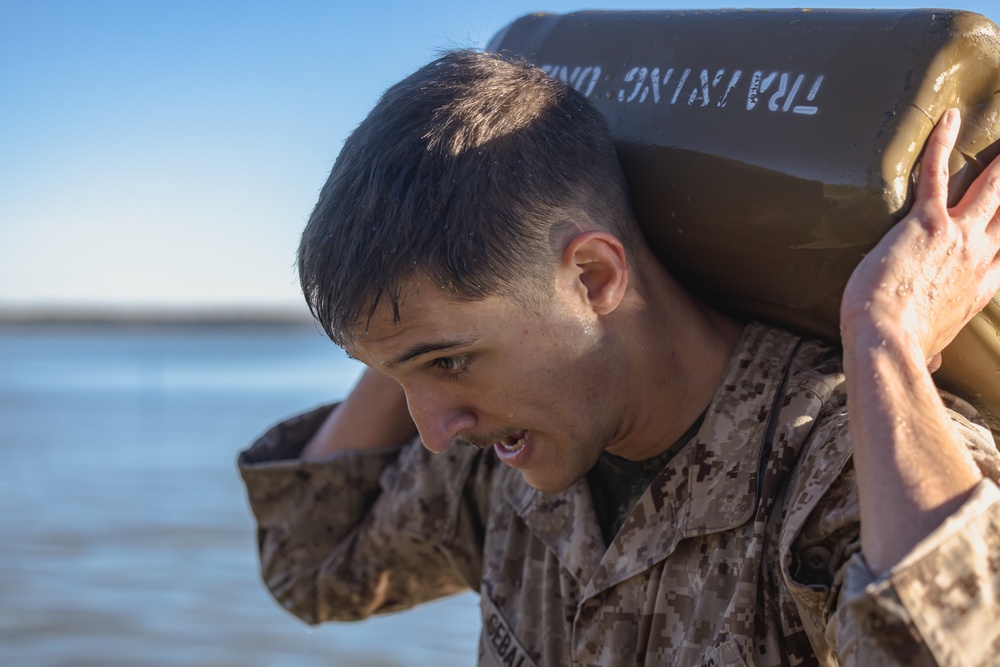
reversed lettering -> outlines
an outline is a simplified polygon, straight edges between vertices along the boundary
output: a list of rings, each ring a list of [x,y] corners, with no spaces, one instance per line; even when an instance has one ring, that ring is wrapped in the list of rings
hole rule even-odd
[[[701,68],[665,66],[661,64],[632,65],[621,77],[621,85],[611,90],[601,90],[601,86],[614,81],[614,77],[602,77],[604,71],[600,65],[568,65],[546,64],[541,67],[548,74],[563,81],[588,97],[614,100],[621,104],[684,105],[694,108],[714,107],[720,109],[728,107],[731,100],[740,96],[745,99],[744,111],[758,113],[789,113],[811,116],[820,113],[819,97],[824,79],[824,74],[812,75],[805,72],[755,70],[749,77],[745,77],[743,68]],[[804,103],[797,103],[801,96],[806,90]]]

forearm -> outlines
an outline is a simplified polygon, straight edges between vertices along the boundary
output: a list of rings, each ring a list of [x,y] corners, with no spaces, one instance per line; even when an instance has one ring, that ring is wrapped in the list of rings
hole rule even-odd
[[[330,407],[325,407],[294,417],[271,428],[239,456],[239,469],[246,486],[248,501],[257,523],[257,532],[262,577],[276,599],[290,611],[310,623],[317,623],[331,615],[320,608],[320,599],[332,596],[325,589],[338,590],[335,578],[327,579],[324,574],[333,566],[332,555],[350,542],[354,529],[368,513],[380,494],[380,477],[399,455],[399,448],[369,450],[323,462],[303,462],[300,457],[301,450],[329,417]]]
[[[416,435],[416,429],[408,413],[405,396],[400,386],[392,379],[368,368],[364,373],[351,393],[339,407],[334,410],[303,449],[300,458],[305,461],[321,461],[339,452],[382,448],[401,444]]]
[[[956,436],[919,347],[900,336],[888,335],[872,324],[865,323],[844,327],[844,357],[852,440],[860,506],[862,550],[870,568],[877,574],[888,570],[962,505],[982,476],[966,447]]]
[[[871,571],[861,553],[852,557],[841,572],[843,585],[835,613],[826,630],[844,667],[890,666],[937,667],[944,665],[964,665],[983,667],[996,664],[996,647],[1000,637],[1000,572],[995,566],[996,554],[1000,552],[1000,491],[993,482],[984,480],[978,484],[966,502],[888,572],[880,575]]]
[[[474,473],[480,476],[470,484],[488,496],[490,469],[480,466],[480,451],[466,447],[453,456],[437,458],[416,442],[404,446],[343,453],[322,462],[307,462],[294,458],[268,459],[264,451],[297,452],[296,442],[282,442],[290,438],[300,443],[311,436],[320,413],[308,414],[274,427],[240,458],[240,468],[257,525],[262,577],[275,598],[289,611],[311,624],[329,620],[355,620],[380,612],[396,610],[475,585],[480,576],[481,546],[478,530],[483,524],[483,508],[475,510],[463,493],[466,477]]]

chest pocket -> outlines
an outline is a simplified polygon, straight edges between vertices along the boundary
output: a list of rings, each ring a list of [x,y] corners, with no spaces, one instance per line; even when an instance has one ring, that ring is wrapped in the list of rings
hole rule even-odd
[[[746,663],[743,658],[737,646],[735,640],[729,640],[720,646],[714,651],[701,663],[700,667],[747,667]]]

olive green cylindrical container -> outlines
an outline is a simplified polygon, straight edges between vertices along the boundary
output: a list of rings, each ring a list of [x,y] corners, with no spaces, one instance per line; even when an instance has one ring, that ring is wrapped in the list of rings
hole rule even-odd
[[[721,308],[836,340],[840,297],[851,270],[911,205],[922,148],[934,125],[948,107],[963,111],[963,129],[951,161],[953,198],[960,194],[1000,148],[1000,30],[981,15],[949,10],[722,10],[718,11],[592,12],[526,15],[498,32],[486,49],[519,54],[578,89],[608,118],[633,195],[636,213],[654,250],[682,281]],[[996,432],[1000,429],[1000,306],[995,298],[945,352],[943,369],[934,376],[940,384],[976,404]]]

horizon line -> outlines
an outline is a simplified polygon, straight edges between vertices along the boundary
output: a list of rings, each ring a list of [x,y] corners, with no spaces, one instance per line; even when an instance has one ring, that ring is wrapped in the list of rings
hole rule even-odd
[[[217,307],[195,306],[172,307],[154,306],[117,306],[111,305],[87,306],[40,305],[30,306],[0,304],[0,325],[86,324],[161,325],[314,325],[314,319],[304,306],[300,309],[272,306],[233,306]]]

